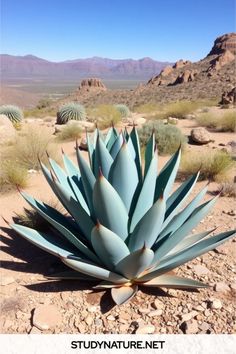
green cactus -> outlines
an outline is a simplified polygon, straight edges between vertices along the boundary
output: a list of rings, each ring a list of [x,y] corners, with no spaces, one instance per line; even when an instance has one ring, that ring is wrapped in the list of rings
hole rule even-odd
[[[130,116],[130,111],[128,107],[126,105],[122,104],[119,104],[115,105],[115,107],[120,113],[122,117],[122,118],[126,118]]]
[[[85,110],[83,106],[77,103],[73,102],[72,102],[62,106],[57,113],[57,124],[65,124],[70,120],[81,120],[85,119],[86,115],[86,114]]]
[[[0,114],[3,114],[7,116],[13,124],[19,123],[21,122],[23,118],[23,114],[22,110],[18,107],[13,105],[4,105],[0,107]]]
[[[208,286],[199,281],[178,276],[170,272],[177,267],[215,248],[234,236],[235,230],[208,237],[214,229],[195,234],[190,233],[207,214],[216,202],[218,196],[201,203],[207,192],[207,185],[186,205],[186,201],[194,187],[199,176],[199,172],[190,177],[173,192],[172,191],[181,156],[181,148],[175,153],[159,173],[157,169],[157,154],[154,134],[150,137],[146,148],[144,170],[142,166],[138,133],[135,126],[130,133],[126,131],[119,133],[113,126],[105,137],[96,129],[93,139],[87,133],[88,154],[90,165],[86,162],[77,145],[76,150],[78,163],[78,167],[63,153],[64,170],[53,160],[49,158],[52,171],[41,163],[43,174],[53,191],[67,211],[67,215],[21,191],[23,198],[53,227],[47,233],[14,223],[9,226],[26,239],[44,250],[58,257],[69,267],[68,271],[50,276],[49,279],[74,279],[94,282],[94,289],[110,289],[113,300],[120,305],[135,295],[139,287],[190,288],[200,288]]]

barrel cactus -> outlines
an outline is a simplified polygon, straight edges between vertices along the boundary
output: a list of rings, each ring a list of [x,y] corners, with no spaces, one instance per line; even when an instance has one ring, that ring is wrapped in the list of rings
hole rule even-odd
[[[62,106],[57,113],[57,124],[65,124],[70,120],[81,120],[85,119],[86,115],[85,110],[83,106],[77,103],[72,102]]]
[[[122,104],[119,104],[115,105],[115,107],[120,113],[122,117],[122,118],[126,118],[130,116],[130,111],[128,107],[126,105]]]
[[[92,139],[87,133],[88,157],[88,164],[77,146],[76,150],[78,167],[63,152],[63,158],[65,170],[49,157],[51,171],[42,163],[42,172],[53,191],[67,211],[66,216],[54,208],[22,191],[22,196],[52,227],[49,232],[44,232],[13,223],[9,226],[26,239],[44,250],[57,256],[69,267],[67,271],[51,275],[49,279],[67,279],[88,280],[94,283],[94,289],[110,289],[112,297],[116,304],[122,304],[135,295],[139,287],[190,288],[200,288],[208,286],[199,281],[175,275],[171,270],[215,248],[234,236],[235,231],[229,231],[210,236],[214,229],[192,234],[190,232],[210,210],[217,201],[218,196],[201,203],[207,191],[207,185],[186,205],[186,201],[198,178],[199,172],[192,176],[171,193],[181,157],[181,148],[175,153],[158,174],[158,160],[154,135],[150,137],[146,148],[144,168],[142,166],[138,133],[134,126],[130,134],[126,131],[119,133],[113,126],[105,137],[97,129]]]
[[[3,114],[7,116],[13,124],[16,124],[21,122],[23,118],[23,114],[22,110],[18,107],[14,105],[4,105],[0,107],[0,114]]]

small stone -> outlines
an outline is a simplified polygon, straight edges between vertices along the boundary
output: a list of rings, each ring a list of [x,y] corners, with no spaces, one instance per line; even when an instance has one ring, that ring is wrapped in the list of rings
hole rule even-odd
[[[198,313],[197,311],[193,311],[186,314],[182,315],[181,314],[181,319],[184,321],[188,321],[196,316]]]
[[[85,319],[85,323],[86,321],[87,325],[91,326],[93,322],[93,317],[92,316],[87,316]]]
[[[88,309],[88,312],[93,313],[98,311],[98,307],[96,306],[92,306],[88,307],[87,311]]]
[[[156,309],[163,309],[164,307],[163,301],[162,303],[159,299],[155,299],[154,303],[152,303],[152,306]]]
[[[210,304],[210,308],[215,309],[221,309],[222,307],[222,303],[219,299],[215,299],[211,301]]]
[[[120,326],[120,332],[124,333],[128,333],[127,332],[129,328],[129,325],[123,324],[121,325]]]
[[[200,311],[200,312],[204,311],[204,307],[200,305],[199,305],[195,307],[194,306],[193,310]]]
[[[138,309],[139,313],[143,314],[141,313],[146,314],[150,312],[150,309],[148,308],[140,308]]]
[[[157,310],[152,311],[148,313],[148,316],[151,317],[158,316],[162,315],[163,311],[161,309],[157,309]]]
[[[210,325],[208,323],[204,322],[200,325],[199,326],[200,330],[204,332],[205,332],[210,329]]]
[[[79,332],[83,334],[84,333],[86,333],[86,329],[85,325],[82,324],[82,323],[78,323],[80,324],[76,325],[76,327],[79,331]]]
[[[143,325],[139,326],[135,333],[138,334],[151,334],[155,332],[155,326],[153,325]]]
[[[229,286],[225,283],[224,282],[220,282],[216,284],[215,283],[214,289],[216,292],[220,292],[225,293],[229,291],[230,291],[230,290]]]
[[[52,305],[41,305],[34,309],[33,316],[33,325],[36,327],[41,330],[45,330],[54,328],[59,324],[60,324],[62,319],[60,314],[56,306]]]
[[[99,327],[103,325],[103,321],[102,320],[98,318],[99,319],[95,319],[94,322],[95,326]]]
[[[186,334],[196,334],[198,331],[198,324],[196,320],[192,320],[191,322],[187,322],[185,321],[182,323],[180,327],[182,331]]]
[[[38,173],[37,170],[31,169],[29,169],[28,172],[30,174],[37,174]]]
[[[204,311],[204,315],[207,317],[209,317],[211,315],[211,311],[208,309],[207,309]]]
[[[39,330],[41,329],[36,328],[38,327],[33,326],[30,331],[30,334],[40,334],[43,333]]]
[[[5,286],[11,284],[15,282],[15,279],[13,277],[9,276],[2,276],[0,279],[0,285]]]
[[[199,276],[209,273],[209,271],[205,266],[199,265],[194,265],[193,268],[194,273]]]
[[[107,315],[107,320],[111,321],[115,321],[116,319],[114,316],[110,315],[108,317]]]
[[[125,312],[120,312],[119,315],[119,321],[123,323],[124,323],[123,320],[124,322],[125,320],[125,324],[127,320],[130,320],[131,316],[129,313]]]
[[[236,283],[231,283],[233,284],[230,284],[231,289],[235,291],[236,291]]]

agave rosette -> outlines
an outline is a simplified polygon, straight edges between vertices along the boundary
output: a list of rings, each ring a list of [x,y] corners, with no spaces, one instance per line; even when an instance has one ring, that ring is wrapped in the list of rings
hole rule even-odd
[[[104,137],[98,129],[93,136],[87,136],[89,164],[85,160],[77,145],[76,150],[78,167],[63,153],[64,170],[56,162],[49,158],[51,170],[41,163],[43,173],[51,188],[67,211],[66,216],[48,205],[23,192],[20,192],[25,199],[43,218],[49,222],[54,230],[47,233],[16,224],[10,226],[23,237],[44,250],[59,257],[70,269],[65,272],[57,274],[49,278],[87,280],[96,282],[95,288],[111,289],[112,298],[118,304],[124,303],[136,293],[139,286],[174,288],[199,288],[208,286],[199,281],[178,276],[170,272],[177,267],[215,248],[233,236],[235,231],[228,231],[210,237],[211,230],[191,235],[191,231],[204,218],[216,202],[218,196],[201,203],[207,191],[207,185],[186,205],[186,201],[198,178],[199,172],[187,179],[178,189],[171,193],[181,157],[181,148],[176,152],[158,174],[158,156],[156,151],[154,133],[150,138],[146,147],[144,168],[142,169],[141,157],[138,134],[135,126],[129,135],[127,130],[120,133],[113,126]]]

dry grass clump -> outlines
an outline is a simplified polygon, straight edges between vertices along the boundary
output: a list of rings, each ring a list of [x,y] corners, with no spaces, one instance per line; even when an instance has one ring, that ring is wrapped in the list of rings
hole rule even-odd
[[[81,137],[82,131],[81,127],[80,127],[75,123],[73,124],[65,125],[65,126],[60,133],[57,134],[56,139],[58,141],[73,141]]]
[[[52,136],[45,127],[40,127],[28,127],[21,131],[18,135],[13,145],[6,148],[3,152],[3,158],[11,163],[22,167],[26,169],[33,169],[37,170],[41,168],[40,167],[39,158],[43,163],[47,164],[48,162],[46,151],[54,160],[55,158],[58,162],[58,154],[56,145],[52,141]]]
[[[186,152],[183,156],[181,162],[179,176],[180,177],[184,176],[185,177],[189,176],[195,173],[199,170],[201,171],[200,175],[200,179],[203,180],[219,181],[219,179],[224,179],[226,175],[233,166],[234,162],[231,157],[227,152],[221,151],[217,151],[207,150],[202,153],[196,152]]]
[[[236,198],[236,183],[230,182],[222,182],[221,184],[220,182],[219,188],[219,192],[221,192],[221,196],[232,197],[232,198]]]
[[[37,118],[44,118],[46,116],[56,116],[57,111],[56,110],[56,109],[52,107],[36,108],[38,107],[30,109],[24,111],[24,117],[27,118],[32,118],[30,117]]]
[[[90,121],[96,121],[99,129],[105,129],[111,126],[112,122],[115,125],[121,121],[122,117],[121,113],[112,105],[109,105],[103,104],[88,110],[87,113]]]
[[[155,103],[144,103],[146,104],[142,104],[138,106],[135,106],[134,108],[134,112],[142,114],[152,114],[161,110],[162,108],[163,107],[159,104]]]
[[[221,114],[216,115],[216,114],[210,112],[201,114],[197,118],[197,122],[202,126],[204,126],[210,128],[214,128],[220,131],[225,132],[235,132],[236,130],[236,114],[235,110],[230,112],[225,112]]]
[[[10,160],[5,160],[1,161],[2,159],[0,161],[1,166],[0,173],[0,192],[3,193],[9,192],[17,187],[25,188],[27,186],[28,182],[28,174],[27,169],[14,162]]]
[[[153,130],[155,131],[155,136],[156,142],[158,149],[159,154],[164,155],[172,154],[178,149],[181,144],[184,149],[187,139],[182,133],[179,128],[173,125],[165,124],[161,121],[153,121],[144,125],[139,129],[139,133],[140,143],[142,147],[145,146]]]
[[[200,104],[199,102],[195,101],[186,101],[182,100],[184,101],[179,101],[172,103],[166,104],[164,107],[165,117],[169,117],[184,118],[189,114],[193,113],[195,110],[199,108]]]

